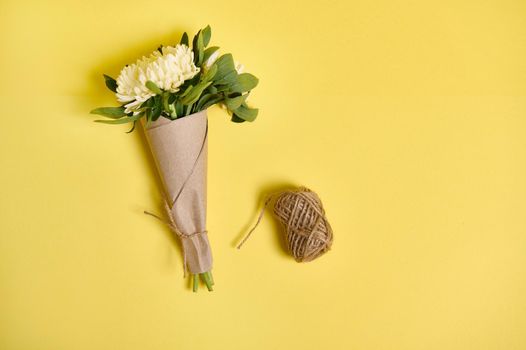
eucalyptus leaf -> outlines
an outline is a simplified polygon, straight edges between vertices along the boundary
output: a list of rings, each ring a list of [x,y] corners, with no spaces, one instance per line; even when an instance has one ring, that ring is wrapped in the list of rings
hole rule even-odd
[[[150,97],[142,106],[151,107],[153,107],[154,103],[154,97]]]
[[[220,85],[224,85],[233,84],[238,81],[237,80],[238,74],[236,70],[234,69],[222,76],[222,78],[215,80],[214,81],[215,84]]]
[[[235,115],[236,115],[240,118],[246,121],[254,121],[256,118],[258,113],[258,109],[251,108],[249,107],[244,103],[239,107],[233,111]]]
[[[213,64],[206,72],[203,76],[202,79],[203,81],[207,81],[207,82],[212,80],[217,72],[217,65],[215,64]]]
[[[176,104],[175,105],[176,116],[179,117],[183,116],[184,111],[184,107],[180,100],[177,100]]]
[[[202,105],[201,110],[207,109],[208,108],[215,104],[220,103],[224,98],[222,95],[218,94],[214,96],[216,97],[211,97],[207,102]]]
[[[216,85],[215,87],[217,91],[218,92],[222,92],[226,94],[229,94],[229,89],[230,89],[229,85]]]
[[[216,94],[217,92],[217,88],[213,85],[212,85],[208,87],[208,91],[212,94]]]
[[[197,45],[197,42],[199,34],[200,34],[201,30],[200,30],[195,34],[197,35],[194,35],[192,42],[192,46],[193,50]]]
[[[211,38],[211,28],[208,24],[202,31],[203,37],[203,44],[205,48],[209,43]]]
[[[214,78],[214,81],[218,81],[220,80],[226,75],[232,72],[233,70],[235,73],[235,66],[233,58],[234,57],[230,54],[224,54],[217,59],[215,63],[217,65],[218,69],[218,70]]]
[[[151,117],[152,110],[150,109],[148,109],[145,114],[146,122],[146,129],[150,126],[151,122],[152,122]]]
[[[241,106],[241,105],[246,99],[248,95],[243,95],[245,96],[240,96],[232,98],[225,98],[225,104],[229,110],[235,110]]]
[[[186,96],[191,91],[193,87],[192,85],[189,85],[186,89],[180,96],[180,98],[182,98]]]
[[[114,119],[120,118],[126,116],[125,109],[122,105],[121,107],[105,107],[97,108],[89,112],[92,114],[94,114],[103,116]]]
[[[204,48],[202,32],[201,29],[194,37],[192,45],[192,47],[194,54],[194,61],[196,65],[200,67],[203,61],[204,52]]]
[[[137,121],[136,120],[134,121],[133,122],[132,128],[128,131],[125,133],[129,133],[133,132],[136,126]]]
[[[187,33],[185,32],[184,32],[181,38],[180,43],[180,44],[184,45],[189,46],[189,38]]]
[[[134,116],[124,117],[119,119],[107,120],[95,120],[95,122],[109,124],[123,124],[136,121],[136,120],[140,119],[143,115],[144,114],[139,114]]]
[[[196,106],[197,111],[199,111],[203,110],[203,106],[208,102],[213,99],[214,99],[221,96],[217,94],[207,93],[209,94],[203,94],[199,100]]]
[[[152,108],[151,119],[152,121],[156,121],[160,116],[162,111],[162,107],[159,105],[157,105]]]
[[[236,81],[230,85],[230,91],[235,92],[243,93],[251,90],[257,86],[259,81],[258,80],[255,76],[249,73],[243,73],[238,75]]]
[[[219,47],[215,46],[211,47],[210,47],[206,49],[205,49],[203,58],[203,62],[207,62],[210,57],[218,50],[219,50]]]
[[[103,76],[105,80],[105,84],[108,88],[111,91],[116,93],[117,91],[117,84],[115,79],[105,74],[103,74]]]
[[[245,122],[245,120],[240,118],[235,114],[233,114],[231,118],[231,121],[237,123],[241,123]]]
[[[144,115],[147,122],[147,125],[149,125],[149,123],[151,120],[152,108],[150,107],[151,108],[146,108],[144,112]]]
[[[181,102],[185,105],[189,105],[195,103],[203,92],[212,82],[202,82],[198,84],[188,93],[188,94],[181,99]]]
[[[204,51],[205,45],[204,45],[202,33],[199,33],[198,38],[197,44],[198,50],[198,66],[201,66],[203,61],[204,55]]]

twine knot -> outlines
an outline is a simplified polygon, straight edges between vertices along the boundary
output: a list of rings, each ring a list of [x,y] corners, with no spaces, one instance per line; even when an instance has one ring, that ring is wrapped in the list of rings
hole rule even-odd
[[[172,212],[170,206],[166,200],[164,202],[164,207],[166,215],[169,219],[167,220],[160,216],[148,211],[144,210],[144,214],[151,216],[159,220],[163,223],[181,240],[183,253],[183,271],[185,278],[188,270],[187,263],[187,255],[186,246],[184,240],[199,235],[207,235],[207,230],[200,232],[195,232],[191,234],[185,234],[180,231],[177,226],[173,217]]]

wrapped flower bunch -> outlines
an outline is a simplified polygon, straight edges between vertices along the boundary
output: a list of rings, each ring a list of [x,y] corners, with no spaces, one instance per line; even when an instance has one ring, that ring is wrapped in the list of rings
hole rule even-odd
[[[184,261],[184,272],[188,270],[193,278],[193,290],[197,291],[200,280],[212,291],[214,282],[212,275],[212,255],[206,227],[206,191],[208,126],[206,109],[217,104],[226,109],[233,122],[254,121],[259,110],[248,106],[247,99],[250,93],[258,84],[258,79],[253,75],[242,71],[242,65],[236,64],[231,54],[219,54],[219,46],[209,46],[212,30],[208,25],[194,36],[191,45],[187,33],[183,34],[179,44],[172,46],[160,46],[157,50],[122,69],[117,79],[104,75],[106,86],[115,93],[120,106],[96,108],[90,112],[107,118],[94,121],[109,124],[132,124],[130,132],[134,130],[138,121],[142,125],[163,184],[166,217],[157,216],[181,239]]]

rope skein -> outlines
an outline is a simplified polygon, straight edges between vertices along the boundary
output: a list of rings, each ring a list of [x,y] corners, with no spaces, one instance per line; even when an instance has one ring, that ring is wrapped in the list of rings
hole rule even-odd
[[[330,249],[333,241],[333,233],[330,225],[327,219],[320,199],[316,193],[304,187],[301,187],[297,189],[284,191],[267,197],[263,208],[255,225],[237,247],[239,249],[246,241],[261,221],[264,211],[275,196],[276,198],[273,209],[275,216],[285,229],[285,239],[288,252],[292,255],[297,262],[306,262],[311,261],[322,255]]]

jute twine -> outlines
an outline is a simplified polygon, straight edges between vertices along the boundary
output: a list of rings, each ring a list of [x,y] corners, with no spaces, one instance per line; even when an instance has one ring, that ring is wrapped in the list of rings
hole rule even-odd
[[[297,189],[284,191],[269,195],[266,199],[263,207],[256,223],[236,248],[240,249],[254,231],[259,224],[268,205],[275,199],[273,210],[274,215],[281,223],[285,230],[285,239],[288,252],[299,262],[307,262],[315,259],[329,250],[333,241],[333,233],[330,225],[327,219],[320,199],[316,193],[304,187],[301,187]]]
[[[151,216],[159,220],[167,226],[181,241],[186,238],[196,235],[203,234],[207,234],[207,231],[200,232],[196,232],[191,234],[183,234],[178,228],[172,215],[172,212],[170,206],[166,200],[164,200],[164,207],[166,215],[169,219],[167,220],[156,214],[148,211],[144,210],[144,214]],[[187,254],[185,250],[183,244],[183,276],[186,277],[188,269],[187,266]]]

